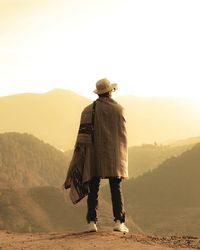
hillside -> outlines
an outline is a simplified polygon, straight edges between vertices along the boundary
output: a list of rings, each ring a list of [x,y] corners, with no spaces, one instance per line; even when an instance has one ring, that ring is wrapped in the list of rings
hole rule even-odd
[[[167,159],[171,158],[171,157],[180,155],[181,154],[185,151],[191,148],[195,144],[190,144],[190,139],[186,140],[183,141],[189,142],[180,146],[168,145],[149,144],[145,144],[138,146],[133,146],[128,148],[128,160],[129,178],[136,177],[156,168],[163,162]],[[71,150],[65,152],[65,156],[66,155],[68,159],[71,159],[73,151]]]
[[[0,230],[9,230],[15,232],[37,232],[70,231],[83,231],[87,229],[86,216],[86,199],[75,205],[69,200],[68,193],[59,188],[48,186],[42,186],[44,187],[39,187],[15,189],[0,189]],[[113,226],[113,222],[112,209],[110,203],[104,201],[100,195],[99,223],[97,227],[101,230],[106,230]],[[141,232],[139,228],[135,224],[130,217],[127,217],[128,225],[132,232]]]
[[[77,207],[75,213],[73,208],[71,202],[65,202],[63,193],[60,189],[53,187],[48,186],[46,187],[38,187],[27,189],[0,189],[1,198],[0,201],[0,229],[9,230],[17,232],[24,232],[53,231],[72,230],[76,230],[79,228],[83,228],[83,221],[85,217],[82,216],[81,207]]]
[[[188,150],[179,156],[170,158],[164,162],[157,168],[135,179],[136,180],[131,179],[124,183],[124,192],[129,214],[134,218],[136,223],[146,232],[151,233],[166,234],[180,233],[187,234],[199,235],[200,227],[200,223],[198,219],[200,215],[200,198],[198,190],[200,190],[200,144],[196,144],[192,149]]]
[[[133,196],[137,199],[137,203],[140,204],[156,206],[162,207],[163,206],[180,206],[184,205],[193,206],[200,206],[200,197],[196,190],[200,189],[200,184],[199,180],[200,176],[200,144],[196,144],[192,149],[188,150],[179,156],[170,158],[164,162],[157,168],[152,171],[145,174],[137,178],[133,182],[132,180],[128,181],[126,185],[126,190],[128,194],[131,189]],[[146,192],[148,189],[148,193]]]
[[[86,199],[75,207],[69,200],[67,192],[62,190],[61,187],[65,178],[68,165],[70,158],[71,152],[66,152],[65,154],[46,143],[29,134],[14,133],[8,133],[0,134],[0,169],[1,173],[0,178],[0,229],[6,229],[19,232],[53,231],[71,230],[83,230],[86,225],[85,217],[86,209]],[[104,228],[112,223],[112,212],[110,204],[101,199],[101,221]],[[134,229],[136,227],[130,218],[129,223],[130,227]],[[66,202],[64,198],[66,196]]]
[[[4,97],[0,97],[0,114],[1,120],[0,133],[7,132],[19,132],[32,134],[59,149],[68,150],[73,148],[75,141],[80,119],[82,109],[92,101],[70,91],[57,89],[44,94],[21,94]],[[156,142],[159,143],[171,140],[176,140],[199,135],[200,117],[200,104],[189,101],[167,97],[163,97],[141,98],[132,96],[116,97],[115,99],[125,107],[128,132],[128,138],[129,146]]]
[[[193,144],[188,144],[180,146],[163,145],[151,144],[145,144],[147,145],[136,146],[130,147],[128,151],[128,158],[129,176],[130,178],[134,177],[134,178],[156,168],[163,162],[167,159],[171,158],[171,157],[180,155],[182,153],[193,146]]]
[[[31,232],[73,230],[85,230],[86,199],[76,206],[72,205],[68,197],[64,198],[66,191],[63,193],[61,186],[64,180],[71,153],[71,151],[64,153],[58,150],[46,143],[29,134],[11,133],[0,134],[0,229],[16,231],[17,232]],[[139,165],[147,168],[151,166],[156,162],[159,166],[153,170],[148,172],[137,178],[128,180],[123,183],[127,220],[127,224],[132,232],[163,235],[192,235],[199,235],[200,228],[200,224],[198,219],[200,215],[200,200],[198,191],[200,188],[199,180],[200,176],[200,143],[189,149],[185,147],[176,147],[152,145],[146,145],[130,148],[130,153],[133,149],[133,161]],[[106,230],[112,226],[113,220],[110,198],[107,187],[103,186],[100,193],[99,222],[99,229]],[[175,155],[159,164],[166,156],[170,157],[170,154]],[[184,149],[186,151],[181,154]]]
[[[8,184],[13,187],[27,187],[43,185],[61,185],[66,174],[66,170],[71,159],[72,155],[72,150],[63,153],[46,143],[29,134],[11,133],[0,134],[0,164],[1,170],[0,183],[0,187],[7,186]],[[142,145],[142,146],[129,147],[129,177],[136,177],[146,172],[155,168],[165,160],[173,156],[177,156],[187,149],[192,145],[176,147],[157,145]]]
[[[65,178],[68,165],[70,159],[63,153],[52,146],[42,141],[31,135],[27,134],[22,134],[12,132],[14,133],[6,133],[0,134],[0,169],[1,173],[0,178],[0,188],[7,187],[28,187],[44,185],[61,186]]]

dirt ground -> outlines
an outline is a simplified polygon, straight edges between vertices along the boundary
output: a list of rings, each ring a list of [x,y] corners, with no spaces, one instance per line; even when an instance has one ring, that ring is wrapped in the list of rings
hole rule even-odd
[[[107,250],[105,249],[113,250],[111,249],[119,250],[123,249],[130,250],[164,250],[177,249],[181,250],[185,249],[200,249],[200,239],[193,237],[186,236],[180,237],[175,236],[167,237],[153,237],[140,234],[130,234],[132,233],[125,234],[117,232],[107,231],[99,231],[95,233],[79,232],[71,232],[37,233],[21,234],[4,231],[0,231],[0,250],[33,250],[37,249],[42,250],[64,250],[81,249],[88,250],[94,249]]]

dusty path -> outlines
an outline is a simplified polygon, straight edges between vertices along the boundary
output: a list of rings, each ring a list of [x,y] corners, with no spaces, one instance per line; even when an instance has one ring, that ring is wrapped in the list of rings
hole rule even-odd
[[[200,249],[200,240],[196,238],[186,237],[177,237],[163,238],[151,237],[139,234],[124,234],[116,232],[112,232],[102,231],[95,233],[74,232],[74,233],[66,232],[68,233],[45,233],[23,234],[11,233],[3,231],[0,231],[0,249],[3,250],[46,250],[67,250],[78,249],[91,250],[95,249],[106,250],[106,249],[113,250],[111,249],[119,250],[123,249],[130,250],[154,250],[187,249]]]

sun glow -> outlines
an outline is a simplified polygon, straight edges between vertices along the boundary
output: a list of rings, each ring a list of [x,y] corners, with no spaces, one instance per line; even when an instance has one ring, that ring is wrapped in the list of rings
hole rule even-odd
[[[199,14],[200,8],[200,1],[155,1],[108,0],[110,1],[87,0],[83,1],[79,0],[69,1],[60,0],[54,1],[40,0],[8,0],[0,0],[1,37],[0,42],[0,96],[20,92],[42,92],[57,88],[70,89],[82,95],[93,98],[92,92],[95,87],[95,81],[102,77],[108,77],[111,81],[119,83],[119,90],[117,95],[128,94],[143,96],[178,96],[190,98],[198,98],[200,79],[199,71],[200,65],[200,39],[199,28],[200,18]]]

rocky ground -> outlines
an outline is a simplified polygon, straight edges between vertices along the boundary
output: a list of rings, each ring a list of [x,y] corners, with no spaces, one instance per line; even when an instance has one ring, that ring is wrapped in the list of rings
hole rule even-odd
[[[200,239],[195,237],[184,236],[180,237],[176,236],[166,237],[156,237],[148,236],[140,234],[131,234],[133,233],[124,234],[116,232],[108,231],[100,231],[96,233],[78,232],[70,232],[62,233],[58,232],[52,233],[43,233],[25,234],[13,233],[5,231],[0,231],[0,250],[14,250],[12,249],[20,250],[33,250],[37,249],[44,250],[63,250],[82,249],[86,250],[97,249],[103,250],[104,249],[115,249],[117,250],[122,249],[131,250],[129,249],[144,250],[154,250],[187,249],[200,249]]]

